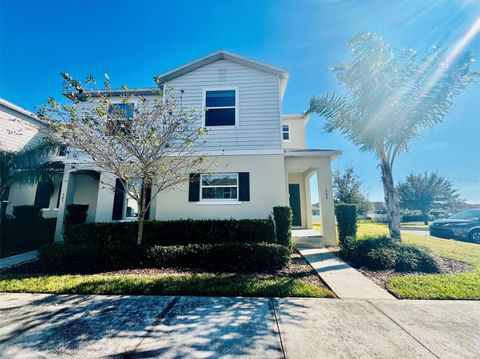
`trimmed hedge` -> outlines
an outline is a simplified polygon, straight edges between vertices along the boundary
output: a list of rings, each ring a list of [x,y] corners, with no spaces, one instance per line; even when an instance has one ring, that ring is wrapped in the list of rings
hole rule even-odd
[[[357,206],[354,204],[350,204],[340,203],[335,205],[335,213],[337,221],[337,227],[340,247],[345,243],[347,237],[355,237],[357,230]]]
[[[21,205],[19,206],[14,206],[13,209],[13,216],[18,220],[27,223],[31,223],[29,222],[37,220],[41,218],[42,218],[41,207],[30,205]]]
[[[87,219],[88,213],[89,205],[75,204],[70,204],[66,206],[67,208],[67,212],[65,216],[65,223],[67,226],[72,225],[76,225],[85,223]]]
[[[292,247],[291,231],[292,225],[292,209],[288,206],[277,206],[273,208],[273,212],[275,224],[275,228],[277,243],[286,246],[290,251]]]
[[[54,239],[54,235],[56,223],[56,218],[51,218],[45,219],[42,217],[27,217],[23,218],[23,213],[19,217],[3,220],[0,230],[1,242],[1,250],[2,256],[8,256],[40,248],[44,244],[52,243]]]
[[[161,221],[146,221],[145,223],[143,243],[147,245],[160,245],[164,246],[173,245],[202,244],[209,244],[233,242],[256,243],[276,243],[274,223],[270,219],[218,220],[189,220]],[[72,226],[65,232],[65,242],[78,244],[85,243],[136,243],[137,222],[115,222],[111,223],[89,223]]]
[[[232,243],[202,244],[193,244],[182,246],[149,246],[143,245],[114,243],[104,244],[50,244],[41,248],[39,257],[46,272],[63,273],[90,273],[122,269],[157,267],[168,267],[198,269],[213,271],[267,271],[281,268],[287,265],[289,260],[289,250],[282,245],[267,243]]]
[[[439,267],[436,258],[429,252],[420,248],[403,244],[392,239],[385,235],[383,236],[370,236],[358,240],[353,237],[347,237],[341,249],[341,254],[355,266],[360,267],[364,267],[375,270],[393,269],[399,272],[412,272],[435,273],[439,273]]]

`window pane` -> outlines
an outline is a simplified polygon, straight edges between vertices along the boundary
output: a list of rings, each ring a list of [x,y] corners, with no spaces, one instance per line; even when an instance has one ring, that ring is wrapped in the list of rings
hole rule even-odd
[[[206,102],[205,107],[218,107],[231,106],[235,106],[235,90],[223,90],[221,91],[206,91]]]
[[[237,199],[237,188],[235,187],[212,187],[208,188],[202,188],[202,199]]]
[[[125,216],[126,218],[133,217],[138,217],[138,205],[136,201],[127,194],[126,199],[126,212]]]
[[[233,108],[231,109],[210,109],[206,111],[205,116],[205,126],[209,127],[210,126],[235,126],[235,109]]]
[[[222,185],[237,185],[237,178],[236,174],[213,174],[209,175],[202,175],[202,184],[203,186]]]
[[[117,118],[124,118],[131,119],[133,118],[133,114],[134,106],[132,103],[120,103],[116,104],[113,104],[109,105],[108,112],[112,117]]]
[[[289,133],[287,132],[285,132],[281,135],[283,135],[283,140],[288,140],[289,138]]]
[[[288,125],[284,125],[283,124],[282,129],[284,132],[288,132],[289,130],[289,126]]]

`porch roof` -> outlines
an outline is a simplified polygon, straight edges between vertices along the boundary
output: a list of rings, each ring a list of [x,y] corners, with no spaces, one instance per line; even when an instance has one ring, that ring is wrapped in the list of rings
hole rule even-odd
[[[339,150],[317,149],[285,149],[285,157],[312,157],[329,158],[332,160],[342,155],[343,152]]]

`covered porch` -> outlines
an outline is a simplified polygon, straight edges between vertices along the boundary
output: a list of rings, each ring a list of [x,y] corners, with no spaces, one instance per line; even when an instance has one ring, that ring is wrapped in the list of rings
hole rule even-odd
[[[337,245],[337,241],[333,197],[332,180],[331,161],[342,154],[340,151],[321,150],[286,150],[285,157],[285,163],[287,196],[292,212],[293,217],[292,220],[293,230],[292,234],[294,241],[311,242],[318,246],[319,241],[328,246],[333,246]],[[316,177],[319,214],[319,224],[314,225],[312,215],[311,182],[313,176]]]

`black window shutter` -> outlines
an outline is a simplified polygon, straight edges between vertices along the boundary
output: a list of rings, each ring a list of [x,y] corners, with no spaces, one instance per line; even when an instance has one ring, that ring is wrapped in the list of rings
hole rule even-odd
[[[189,196],[188,198],[189,202],[198,202],[200,199],[200,174],[196,173],[192,173],[190,174],[189,187]]]
[[[145,205],[149,205],[148,204],[151,200],[151,194],[152,190],[151,185],[148,185],[146,188],[146,198]],[[150,205],[147,210],[145,216],[145,220],[149,220],[150,218],[150,210],[151,202]]]
[[[38,182],[34,201],[34,205],[39,207],[42,208],[49,208],[50,198],[53,192],[54,188],[53,182],[49,181],[45,182]]]
[[[112,220],[120,220],[122,219],[124,203],[125,195],[124,191],[124,187],[121,180],[117,179],[116,181],[114,195],[113,209],[112,216]]]
[[[239,182],[239,201],[250,201],[250,189],[249,172],[241,172],[238,174]]]
[[[59,186],[57,199],[56,208],[59,208],[61,196],[62,186],[62,181],[60,181]]]

